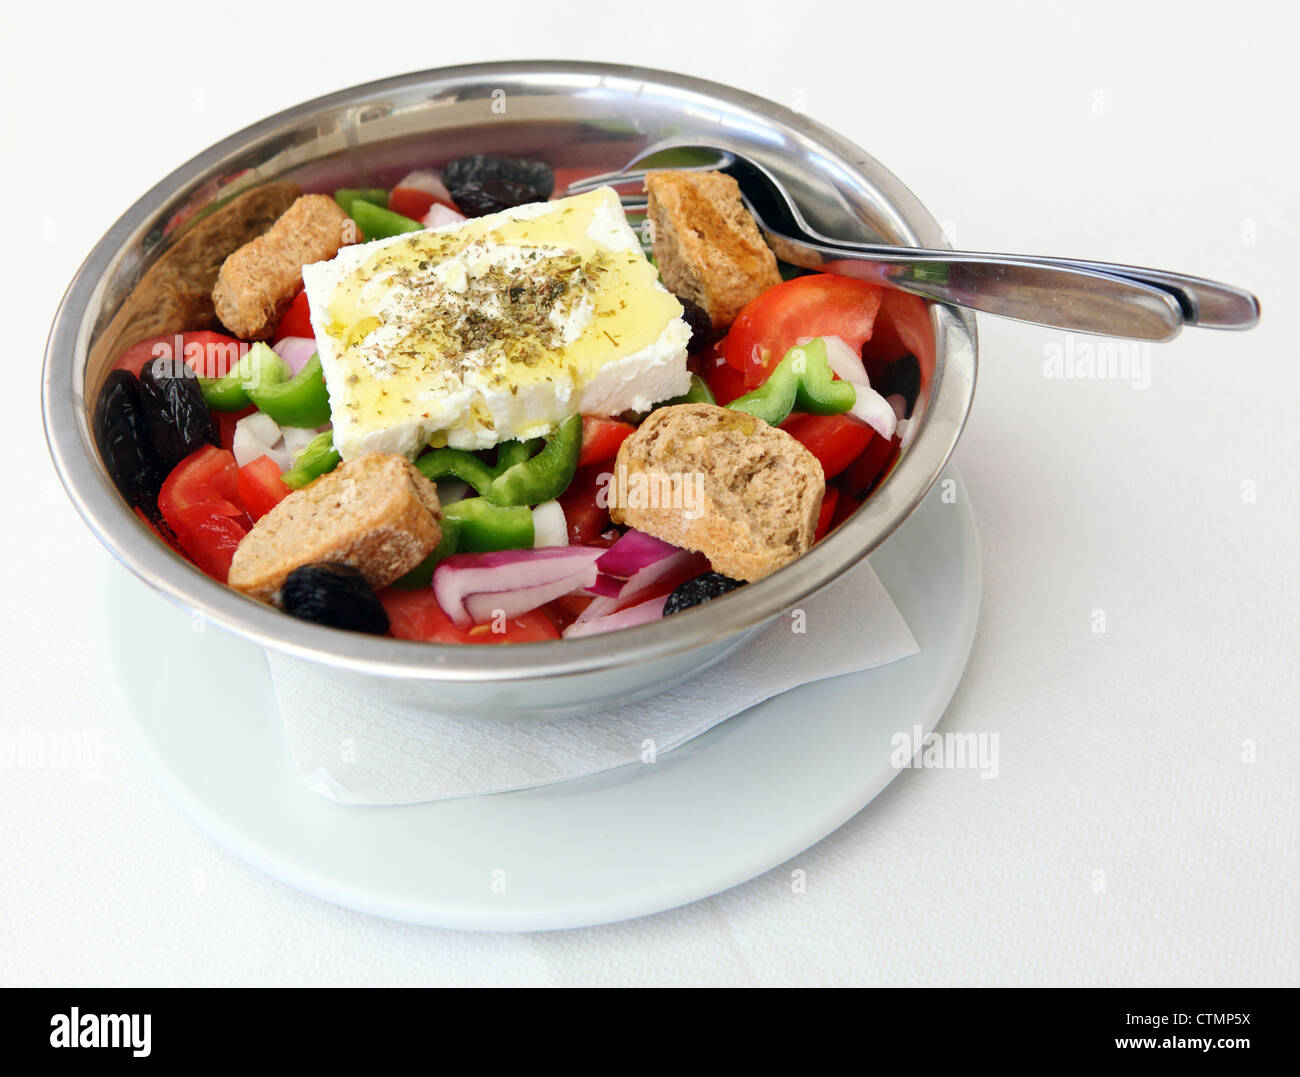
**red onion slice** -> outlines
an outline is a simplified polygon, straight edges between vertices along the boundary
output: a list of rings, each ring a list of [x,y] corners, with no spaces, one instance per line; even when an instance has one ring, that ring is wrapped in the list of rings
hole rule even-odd
[[[669,595],[663,595],[636,605],[628,607],[606,615],[584,620],[576,621],[563,631],[562,636],[566,638],[576,638],[631,627],[661,619]]]
[[[893,438],[896,429],[898,418],[893,408],[877,391],[872,388],[860,354],[836,335],[822,337],[826,345],[828,361],[832,371],[842,379],[849,381],[854,385],[856,397],[855,403],[848,413],[870,426],[888,440]]]
[[[285,337],[273,345],[273,349],[288,365],[293,375],[297,375],[317,351],[317,346],[314,338],[304,337]]]
[[[469,599],[475,598],[474,608],[482,612],[481,596],[491,596],[488,611],[511,608],[521,613],[560,595],[587,587],[594,583],[598,574],[594,563],[606,551],[601,547],[564,546],[453,555],[438,565],[433,574],[433,588],[439,605],[453,622],[462,627],[475,623],[476,617],[469,607]],[[537,598],[562,582],[565,589]],[[523,593],[517,602],[509,599],[511,593]],[[532,605],[517,605],[535,600]]]
[[[612,576],[628,578],[657,561],[681,552],[681,548],[633,528],[616,541],[597,561],[599,572]]]

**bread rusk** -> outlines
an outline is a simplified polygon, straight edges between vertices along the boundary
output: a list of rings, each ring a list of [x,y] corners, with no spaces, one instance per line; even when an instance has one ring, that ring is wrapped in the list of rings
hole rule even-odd
[[[382,588],[418,565],[435,548],[441,536],[441,509],[434,485],[403,456],[371,452],[344,463],[284,499],[256,523],[237,548],[228,575],[229,586],[261,601],[275,602],[288,575],[302,565],[324,562],[347,564],[359,569],[373,588]]]
[[[737,181],[725,173],[664,170],[648,172],[645,182],[654,256],[665,286],[677,296],[689,299],[707,312],[716,331],[726,329],[745,305],[766,289],[782,282],[775,256],[762,238],[751,214],[743,205]]]
[[[636,528],[677,546],[704,553],[714,570],[735,579],[752,581],[763,578],[811,548],[826,484],[820,463],[803,445],[787,433],[744,413],[710,404],[692,403],[664,406],[652,412],[619,448],[609,489],[610,519]]]

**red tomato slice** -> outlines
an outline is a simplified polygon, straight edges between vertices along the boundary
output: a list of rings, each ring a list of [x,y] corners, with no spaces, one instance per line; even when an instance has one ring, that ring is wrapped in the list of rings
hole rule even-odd
[[[781,424],[781,428],[801,442],[820,461],[827,481],[849,467],[875,437],[874,429],[850,415],[818,415],[795,413]]]
[[[820,541],[829,532],[839,499],[840,491],[835,487],[828,487],[825,491],[820,510],[813,543]]]
[[[388,200],[388,208],[392,211],[420,222],[435,202],[454,210],[458,209],[450,202],[421,189],[409,187],[396,187],[390,193]]]
[[[568,526],[570,543],[576,545],[604,545],[601,538],[612,526],[607,506],[607,496],[608,478],[602,484],[601,475],[609,476],[613,473],[606,463],[587,466],[578,470],[566,491],[558,499],[563,509]]]
[[[846,472],[844,482],[847,490],[863,498],[892,465],[899,455],[900,443],[897,438],[888,441],[882,437],[875,437],[862,454]]]
[[[744,307],[734,322],[724,342],[724,353],[728,363],[745,374],[745,385],[751,389],[761,384],[776,364],[800,338],[828,335],[838,336],[857,351],[871,337],[876,316],[881,304],[883,289],[879,286],[851,278],[828,274],[814,274],[787,281],[766,290]]]
[[[828,530],[829,531],[836,529],[861,506],[862,501],[850,494],[840,491]]]
[[[397,638],[437,643],[474,643],[487,644],[552,640],[559,639],[559,631],[542,610],[533,610],[505,622],[505,631],[493,632],[491,623],[463,629],[455,626],[440,607],[431,588],[406,591],[390,588],[379,592],[378,596],[389,617],[391,634]]]
[[[217,424],[221,448],[228,451],[232,451],[235,428],[239,420],[253,413],[257,409],[251,404],[248,408],[235,412],[212,411],[212,415]]]
[[[146,364],[156,358],[172,359],[179,357],[202,377],[220,377],[227,373],[229,367],[239,359],[247,347],[235,338],[207,330],[153,337],[135,344],[124,351],[113,364],[116,369],[128,369],[137,376]]]
[[[922,373],[923,384],[927,384],[934,371],[935,345],[929,316],[928,305],[919,297],[891,289],[885,289],[872,336],[863,350],[865,359],[891,361],[909,353],[917,357]],[[872,364],[868,366],[868,371],[873,377]]]
[[[744,372],[730,366],[719,349],[720,345],[716,345],[692,359],[693,366],[707,384],[718,405],[726,405],[746,392]]]
[[[578,466],[581,467],[614,459],[623,441],[635,431],[631,424],[614,419],[585,415],[582,418],[582,446]]]
[[[311,324],[309,303],[305,290],[300,290],[278,324],[273,337],[277,341],[286,337],[315,337]]]
[[[180,462],[164,482],[158,497],[159,509],[181,547],[202,570],[225,583],[234,551],[251,526],[251,520],[237,500],[238,468],[230,452],[206,444]]]
[[[591,596],[579,594],[571,594],[553,600],[542,607],[548,616],[561,632],[571,624],[575,622],[592,600]]]
[[[282,481],[280,468],[269,456],[263,455],[239,469],[237,484],[238,497],[255,523],[293,491]]]

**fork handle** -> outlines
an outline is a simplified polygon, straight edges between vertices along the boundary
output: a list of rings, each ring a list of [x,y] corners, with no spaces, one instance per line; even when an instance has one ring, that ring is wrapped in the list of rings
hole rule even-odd
[[[1253,294],[1224,283],[1194,276],[1135,266],[1087,260],[1042,256],[1007,256],[934,250],[899,248],[829,239],[827,245],[849,253],[851,257],[867,255],[891,261],[896,258],[913,259],[919,255],[940,260],[955,259],[967,262],[1004,261],[1076,269],[1129,279],[1168,292],[1181,308],[1184,324],[1204,328],[1242,330],[1254,327],[1259,321],[1259,302]]]
[[[976,255],[894,249],[884,254],[877,249],[821,244],[769,233],[765,236],[778,256],[796,265],[869,280],[932,300],[1023,321],[1085,333],[1163,342],[1176,337],[1183,324],[1182,308],[1168,291],[1124,277],[1072,266],[991,255]]]

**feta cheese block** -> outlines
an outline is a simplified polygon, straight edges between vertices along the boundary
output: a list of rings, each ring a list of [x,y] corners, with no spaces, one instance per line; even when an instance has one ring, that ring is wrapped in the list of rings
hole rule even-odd
[[[643,411],[690,388],[686,359],[690,330],[678,301],[660,284],[611,188],[603,187],[578,196],[522,206],[472,220],[345,248],[333,259],[302,268],[317,346],[330,398],[335,447],[345,461],[371,450],[415,456],[427,445],[483,450],[502,441],[543,436],[573,414],[613,415],[629,410]]]

